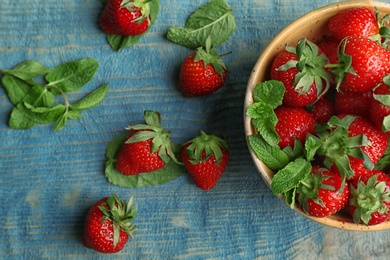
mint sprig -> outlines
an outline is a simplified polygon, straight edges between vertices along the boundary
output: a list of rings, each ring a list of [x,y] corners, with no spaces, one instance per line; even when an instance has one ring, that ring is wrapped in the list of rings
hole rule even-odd
[[[9,120],[9,127],[16,129],[28,129],[33,127],[37,124],[41,124],[54,123],[54,130],[61,130],[65,125],[68,119],[77,120],[82,118],[80,111],[94,107],[104,99],[108,89],[107,83],[103,85],[71,105],[66,93],[77,91],[91,80],[96,72],[99,65],[96,60],[88,58],[65,63],[53,68],[47,68],[38,62],[29,60],[23,62],[17,65],[12,69],[0,69],[0,74],[3,74],[2,85],[10,101],[14,106],[11,112]],[[56,103],[56,95],[62,96],[63,103]]]
[[[225,0],[211,0],[210,2],[202,6],[192,14],[190,15],[183,28],[177,27],[172,27],[168,30],[167,37],[169,40],[183,46],[193,49],[200,47],[206,47],[206,41],[209,36],[212,40],[212,48],[220,45],[230,37],[236,28],[235,18],[232,14],[232,10],[226,2]]]

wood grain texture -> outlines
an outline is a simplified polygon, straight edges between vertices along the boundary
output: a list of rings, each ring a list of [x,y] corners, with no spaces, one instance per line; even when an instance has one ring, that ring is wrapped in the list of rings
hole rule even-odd
[[[178,67],[190,50],[169,42],[164,36],[171,26],[183,26],[189,14],[208,1],[204,0],[161,0],[159,19],[139,43],[118,53],[111,50],[97,24],[97,20],[102,6],[99,0],[48,0],[44,1],[32,0],[21,1],[0,0],[0,68],[8,69],[25,60],[34,58],[50,68],[75,59],[90,57],[99,60],[100,66],[94,79],[78,93],[72,94],[71,99],[75,99],[105,83],[109,82],[109,91],[106,98],[99,106],[83,112],[83,120],[70,122],[62,131],[56,132],[48,125],[40,125],[31,130],[19,131],[8,128],[7,121],[12,107],[1,87],[0,93],[0,192],[3,208],[0,217],[0,259],[387,259],[389,252],[390,231],[364,233],[343,231],[321,226],[292,211],[272,194],[260,177],[250,159],[245,140],[242,114],[245,89],[251,70],[262,50],[273,37],[285,26],[308,11],[336,1],[327,0],[299,1],[255,0],[227,1],[233,9],[238,28],[233,36],[219,48],[220,53],[232,51],[231,55],[224,57],[230,71],[228,82],[220,91],[207,97],[191,99],[183,97],[177,89]],[[103,173],[105,148],[110,140],[122,132],[127,125],[142,122],[144,109],[161,111],[163,127],[171,130],[174,142],[181,143],[198,133],[200,129],[227,137],[231,147],[231,160],[227,170],[215,188],[207,192],[198,189],[186,174],[164,185],[134,189],[119,188],[109,183]],[[124,199],[134,195],[139,213],[135,222],[140,228],[124,250],[115,255],[105,256],[83,247],[80,242],[85,214],[90,206],[98,199],[113,193]]]

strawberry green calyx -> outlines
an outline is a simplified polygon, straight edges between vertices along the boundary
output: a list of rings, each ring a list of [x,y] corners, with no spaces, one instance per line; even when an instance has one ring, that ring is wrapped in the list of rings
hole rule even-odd
[[[170,132],[165,131],[162,127],[161,122],[160,113],[154,111],[146,110],[144,112],[145,124],[139,124],[131,126],[126,127],[127,130],[137,130],[137,133],[135,134],[126,141],[126,143],[134,143],[149,140],[147,139],[152,139],[152,153],[157,151],[160,158],[166,163],[171,159],[176,163],[180,164],[175,155],[172,149],[170,137]]]
[[[108,220],[112,222],[114,235],[114,248],[118,244],[120,237],[120,231],[122,230],[131,237],[133,237],[133,232],[138,229],[131,221],[135,218],[137,213],[137,209],[133,207],[134,201],[132,196],[127,204],[126,202],[122,201],[114,194],[108,198],[105,203],[99,206],[99,209],[103,212],[104,218],[103,216],[103,221]]]
[[[191,164],[197,164],[206,161],[213,155],[215,156],[215,164],[218,165],[221,160],[223,156],[222,148],[228,151],[228,145],[227,141],[221,138],[214,135],[207,135],[204,131],[200,131],[200,135],[187,142],[186,144],[191,143],[186,149],[187,155],[189,156]],[[203,159],[202,157],[203,150],[205,152],[205,156]]]
[[[146,19],[150,16],[150,7],[149,2],[151,2],[151,0],[122,0],[120,7],[128,9],[130,12],[138,10],[141,10],[141,13],[142,15],[134,20],[134,21],[141,22]]]
[[[368,37],[372,40],[377,42],[381,45],[386,48],[389,47],[386,45],[388,45],[390,38],[390,28],[389,28],[386,26],[388,23],[390,19],[390,15],[388,14],[382,17],[381,16],[380,12],[375,8],[376,18],[378,25],[379,30],[377,34]]]
[[[366,184],[361,181],[359,181],[356,189],[352,184],[351,189],[352,198],[350,201],[350,205],[356,207],[353,217],[354,222],[358,224],[361,220],[364,224],[368,225],[369,222],[373,213],[377,212],[381,214],[384,214],[388,212],[388,208],[384,202],[390,202],[390,193],[385,191],[386,189],[386,183],[383,181],[378,182],[377,179],[378,175],[376,174],[369,178]]]
[[[301,94],[306,94],[310,89],[314,82],[317,89],[317,96],[320,97],[327,92],[330,86],[331,77],[329,73],[326,71],[325,66],[328,62],[328,60],[325,55],[326,54],[321,53],[317,45],[306,39],[303,38],[298,41],[296,48],[289,46],[286,47],[286,50],[297,55],[298,60],[292,60],[279,67],[278,69],[283,71],[288,70],[292,68],[296,68],[300,71],[296,75],[294,79],[295,90]],[[325,87],[323,81],[325,81]]]
[[[194,62],[201,61],[199,60],[203,61],[204,67],[205,67],[209,64],[211,64],[217,74],[218,73],[222,78],[224,73],[227,69],[226,65],[223,60],[222,60],[220,55],[218,55],[216,49],[211,47],[212,42],[210,37],[208,37],[206,41],[206,48],[202,47],[197,48],[197,49],[194,56]]]

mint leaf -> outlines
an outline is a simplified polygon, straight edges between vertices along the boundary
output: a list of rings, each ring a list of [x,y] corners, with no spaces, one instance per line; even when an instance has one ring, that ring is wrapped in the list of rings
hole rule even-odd
[[[218,46],[227,40],[233,33],[236,27],[235,19],[230,8],[225,0],[211,0],[210,2],[202,6],[191,15],[187,21],[184,28],[173,27],[168,30],[167,37],[169,40],[183,46],[194,49],[200,47],[206,47],[206,41],[209,36],[212,41],[211,47],[215,47]]]
[[[25,80],[30,80],[42,75],[46,74],[49,70],[49,69],[44,67],[43,65],[38,62],[30,60],[26,60],[14,67],[13,69],[9,70],[3,70],[2,72],[6,73],[4,74],[12,75],[20,79]]]
[[[64,114],[66,110],[65,106],[61,104],[51,108],[43,107],[35,107],[29,104],[24,102],[19,105],[18,106],[19,109],[31,120],[37,123],[42,123],[42,124],[56,121],[58,118]]]
[[[273,109],[274,109],[281,105],[282,103],[285,91],[285,87],[281,81],[274,80],[270,80],[257,84],[255,87],[253,91],[253,97],[255,102],[261,102],[267,104]]]
[[[24,102],[36,107],[52,107],[55,101],[55,96],[49,91],[45,88],[39,85],[34,85],[36,86],[31,87],[28,93],[23,97],[22,102]]]
[[[71,105],[71,108],[75,110],[83,110],[91,108],[95,106],[101,102],[104,98],[107,92],[108,88],[108,84],[103,85],[92,92],[85,97],[81,99],[77,102]]]
[[[53,86],[60,89],[65,92],[75,91],[82,87],[92,79],[94,75],[97,70],[99,65],[97,61],[91,58],[87,58],[76,61],[70,62],[65,63],[53,69],[47,74],[45,78],[49,83],[47,87]]]
[[[273,170],[277,170],[281,169],[286,166],[289,162],[289,158],[286,153],[285,153],[277,146],[272,146],[267,143],[260,135],[249,135],[248,138],[248,142],[252,150],[255,154],[257,158],[263,162],[269,168]]]
[[[125,133],[118,136],[111,141],[108,145],[106,151],[106,156],[107,160],[105,166],[105,175],[110,183],[122,187],[134,188],[147,186],[151,186],[163,184],[168,182],[178,177],[185,171],[182,165],[178,165],[171,159],[163,168],[156,171],[144,173],[139,174],[130,176],[126,176],[118,172],[115,168],[115,159],[123,144],[126,140],[128,136],[128,133]],[[172,145],[175,153],[179,153],[180,149],[178,145]]]
[[[31,87],[30,84],[26,83],[25,81],[21,80],[14,76],[10,75],[5,75],[2,79],[2,84],[8,97],[10,101],[13,105],[17,105],[24,97],[29,91]]]
[[[8,123],[11,128],[20,130],[29,129],[35,126],[36,124],[34,121],[30,120],[30,118],[17,107],[14,107],[12,110]]]
[[[60,117],[58,117],[54,125],[54,130],[59,131],[57,130],[61,130],[65,126],[67,119],[67,113],[62,114]]]
[[[312,166],[309,162],[302,158],[297,158],[296,160],[291,162],[285,167],[277,172],[274,176],[272,180],[271,187],[273,194],[282,194],[287,192],[294,188],[296,188],[301,181],[309,174],[310,174]]]
[[[78,120],[82,118],[82,116],[78,110],[69,110],[66,114],[67,118],[73,120]]]

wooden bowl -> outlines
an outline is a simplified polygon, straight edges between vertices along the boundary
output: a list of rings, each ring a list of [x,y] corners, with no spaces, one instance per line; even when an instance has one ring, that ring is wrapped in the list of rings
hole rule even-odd
[[[294,46],[300,38],[306,38],[316,43],[329,33],[327,27],[327,23],[330,17],[343,10],[351,8],[365,6],[374,7],[382,13],[390,13],[390,4],[367,1],[348,1],[346,2],[341,2],[325,6],[315,10],[301,17],[283,29],[269,44],[262,53],[255,65],[252,71],[248,82],[245,99],[244,108],[244,125],[246,137],[256,133],[256,131],[251,124],[251,120],[245,113],[249,105],[253,103],[253,99],[252,95],[254,87],[259,83],[269,79],[271,65],[273,60],[280,51],[284,48],[286,44]],[[327,226],[346,230],[367,231],[390,229],[390,220],[377,225],[369,226],[362,224],[356,225],[350,216],[345,212],[340,212],[331,216],[322,218],[318,218],[307,215],[301,209],[296,206],[294,210],[312,220]],[[249,151],[253,161],[257,169],[268,186],[270,186],[274,172],[267,167],[264,163],[259,160],[248,145]],[[281,200],[284,200],[283,196],[278,195]]]

